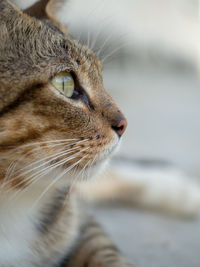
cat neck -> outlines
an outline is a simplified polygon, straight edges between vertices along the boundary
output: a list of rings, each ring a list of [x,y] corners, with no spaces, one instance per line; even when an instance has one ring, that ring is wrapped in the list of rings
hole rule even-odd
[[[77,226],[76,219],[76,201],[70,185],[66,182],[67,178],[66,176],[65,183],[56,183],[49,186],[49,180],[52,180],[56,178],[57,173],[53,172],[47,177],[42,177],[43,179],[33,184],[21,191],[12,190],[10,191],[3,191],[0,195],[0,252],[1,250],[0,261],[6,264],[4,266],[10,266],[10,263],[15,262],[19,263],[19,266],[30,266],[30,258],[33,262],[38,260],[39,255],[35,258],[38,252],[37,247],[38,237],[40,240],[40,244],[43,250],[47,241],[49,244],[46,254],[51,259],[51,253],[55,253],[54,248],[51,244],[50,240],[61,240],[60,234],[66,236],[67,241],[75,239],[74,238]],[[33,256],[30,248],[30,243],[36,249]],[[63,247],[67,250],[68,246],[68,242],[62,241],[66,243]]]
[[[6,208],[8,215],[8,212],[13,210],[15,212],[20,210],[24,212],[25,208],[29,210],[30,213],[38,209],[46,203],[50,202],[54,199],[54,195],[58,195],[58,192],[62,192],[63,198],[63,202],[69,200],[72,192],[71,183],[71,174],[69,177],[65,177],[61,180],[57,179],[60,173],[59,169],[58,171],[54,171],[44,176],[40,177],[40,179],[35,179],[31,184],[24,187],[16,188],[18,187],[8,187],[2,184],[0,188],[0,214],[2,209]]]

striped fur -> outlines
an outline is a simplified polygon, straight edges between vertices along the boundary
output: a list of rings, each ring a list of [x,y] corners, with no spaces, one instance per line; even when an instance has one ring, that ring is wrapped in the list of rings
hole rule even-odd
[[[94,221],[94,219],[89,216],[87,222],[82,228],[80,234],[80,238],[79,242],[77,246],[71,254],[70,257],[66,257],[61,263],[61,267],[69,266],[70,267],[76,266],[85,267],[99,267],[108,266],[119,267],[124,266],[131,267],[132,265],[127,262],[122,256],[117,248],[103,231],[98,223]]]
[[[125,118],[112,99],[104,89],[101,73],[101,62],[91,50],[81,45],[70,36],[65,28],[56,21],[52,11],[57,1],[44,1],[22,12],[9,1],[3,0],[0,3],[0,171],[0,266],[28,267],[35,266],[62,266],[125,267],[130,266],[124,259],[97,223],[84,214],[85,209],[79,209],[76,196],[75,186],[79,180],[87,179],[95,175],[118,145],[119,138],[116,132],[116,125]],[[50,81],[51,77],[64,70],[73,72],[76,84],[85,91],[86,97],[76,101],[63,96],[53,87]]]

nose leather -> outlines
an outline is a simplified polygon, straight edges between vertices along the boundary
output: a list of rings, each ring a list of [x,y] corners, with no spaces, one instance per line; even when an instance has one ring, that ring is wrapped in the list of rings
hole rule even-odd
[[[122,119],[118,124],[114,125],[111,126],[113,130],[117,133],[120,138],[124,133],[127,127],[127,123],[126,119]]]

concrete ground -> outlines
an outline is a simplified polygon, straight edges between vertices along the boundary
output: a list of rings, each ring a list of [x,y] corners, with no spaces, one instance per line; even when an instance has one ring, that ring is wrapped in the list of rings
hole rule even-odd
[[[163,216],[125,208],[120,207],[116,208],[98,208],[93,211],[95,215],[118,246],[127,258],[138,267],[200,267],[200,258],[199,254],[200,248],[200,220],[180,220]]]

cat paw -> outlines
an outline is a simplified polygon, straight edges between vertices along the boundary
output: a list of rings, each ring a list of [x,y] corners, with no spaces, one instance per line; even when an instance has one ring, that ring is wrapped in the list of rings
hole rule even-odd
[[[126,188],[127,194],[124,194],[123,198],[128,202],[139,206],[146,209],[150,209],[177,216],[190,217],[195,217],[200,215],[200,185],[191,178],[180,172],[176,170],[161,170],[157,169],[144,171],[142,170],[136,172],[134,168],[125,166],[123,168],[115,167],[114,177],[115,176],[122,181],[127,184]]]

